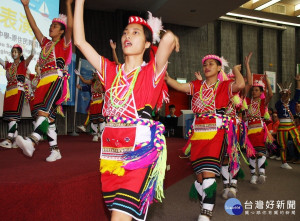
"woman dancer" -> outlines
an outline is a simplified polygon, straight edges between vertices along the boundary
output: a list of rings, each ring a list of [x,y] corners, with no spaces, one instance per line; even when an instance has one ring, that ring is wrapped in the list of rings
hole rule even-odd
[[[225,109],[228,105],[233,92],[237,92],[243,89],[245,84],[242,76],[240,72],[240,65],[234,66],[233,71],[235,77],[235,81],[224,81],[220,82],[218,79],[218,74],[223,72],[222,67],[222,60],[217,55],[207,55],[202,59],[203,71],[205,76],[205,80],[196,80],[189,83],[180,83],[168,76],[165,78],[168,85],[181,92],[189,93],[193,96],[192,101],[192,109],[195,114],[195,119],[193,125],[193,131],[186,149],[185,153],[190,155],[190,159],[197,178],[195,182],[195,186],[200,196],[201,210],[198,220],[203,221],[210,220],[216,199],[216,183],[215,176],[220,174],[220,170],[223,153],[223,144],[226,128],[228,127],[229,119],[225,114]],[[238,165],[234,164],[232,171],[238,172]]]
[[[263,119],[264,117],[267,118],[268,114],[266,107],[267,107],[269,102],[273,95],[271,87],[266,75],[265,76],[268,92],[266,98],[263,98],[265,87],[264,82],[256,80],[253,84],[252,89],[252,97],[246,99],[248,107],[248,109],[246,112],[247,117],[248,135],[249,139],[251,143],[255,149],[256,155],[250,158],[249,159],[249,166],[251,174],[251,178],[250,183],[255,184],[259,183],[262,184],[265,182],[266,178],[265,174],[266,148],[265,144],[268,131]],[[257,164],[259,176],[257,176],[256,165],[257,160]]]
[[[124,30],[121,40],[125,63],[118,65],[99,55],[91,45],[86,41],[84,33],[83,14],[84,0],[77,0],[75,5],[74,22],[74,43],[98,72],[99,77],[105,88],[104,104],[102,113],[106,118],[106,125],[102,134],[101,145],[100,166],[103,196],[108,209],[112,211],[111,220],[145,220],[148,208],[154,198],[161,200],[163,188],[163,180],[166,163],[166,148],[164,143],[163,124],[151,120],[151,114],[160,96],[169,57],[174,49],[179,49],[178,38],[170,31],[166,31],[160,41],[156,55],[149,60],[153,38],[159,41],[160,23],[158,29],[151,26],[142,18],[135,16],[129,17],[129,23]],[[148,22],[155,20],[161,23],[159,19],[153,18],[150,12]]]
[[[91,94],[91,101],[89,105],[88,115],[89,119],[90,122],[91,120],[91,126],[93,137],[92,141],[96,142],[98,141],[98,137],[100,137],[105,125],[105,119],[102,114],[103,101],[104,95],[104,89],[96,72],[93,73],[93,78],[88,80],[87,80],[82,76],[78,70],[74,70],[75,74],[78,76],[83,83],[88,85],[90,86],[83,87],[77,84],[77,88],[80,90],[90,90]]]
[[[29,8],[29,0],[21,0],[28,20],[38,42],[39,42],[42,49],[38,63],[41,69],[41,73],[40,80],[35,91],[35,96],[32,113],[36,116],[36,121],[33,133],[28,137],[24,138],[19,135],[16,139],[17,145],[21,148],[26,156],[32,157],[35,147],[45,134],[51,138],[50,156],[45,161],[52,162],[61,159],[62,157],[57,145],[57,134],[55,125],[56,109],[67,97],[67,75],[65,71],[65,65],[70,64],[72,53],[72,48],[71,39],[73,27],[73,21],[71,8],[72,0],[66,0],[67,16],[68,23],[66,21],[66,17],[54,18],[49,29],[49,35],[51,39],[47,39],[41,32],[34,19]]]
[[[7,138],[3,141],[0,144],[1,147],[8,148],[17,147],[15,140],[18,134],[18,122],[20,121],[24,100],[25,94],[24,85],[27,72],[27,68],[30,62],[34,56],[35,50],[35,45],[33,40],[31,53],[29,57],[25,60],[23,54],[23,49],[20,45],[16,44],[12,47],[11,51],[11,55],[13,59],[13,62],[3,61],[0,57],[0,63],[6,71],[7,83],[5,95],[4,99],[3,114],[3,119],[8,121],[8,131]]]

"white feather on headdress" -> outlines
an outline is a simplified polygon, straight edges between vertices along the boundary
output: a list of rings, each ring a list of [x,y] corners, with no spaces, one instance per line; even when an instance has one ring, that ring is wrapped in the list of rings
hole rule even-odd
[[[223,56],[220,58],[222,62],[222,69],[224,70],[225,67],[229,67],[229,63]]]
[[[67,16],[64,14],[59,14],[59,18],[65,22],[66,25],[67,23]]]
[[[160,41],[160,31],[164,30],[163,29],[162,21],[161,19],[157,17],[153,17],[151,12],[148,11],[148,17],[147,22],[148,24],[151,28],[153,32],[153,43],[157,42],[158,44]]]

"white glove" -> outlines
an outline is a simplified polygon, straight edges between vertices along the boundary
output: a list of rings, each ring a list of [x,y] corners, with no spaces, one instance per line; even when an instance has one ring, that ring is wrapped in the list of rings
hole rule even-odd
[[[76,69],[74,69],[74,73],[79,76],[81,76],[80,72]]]

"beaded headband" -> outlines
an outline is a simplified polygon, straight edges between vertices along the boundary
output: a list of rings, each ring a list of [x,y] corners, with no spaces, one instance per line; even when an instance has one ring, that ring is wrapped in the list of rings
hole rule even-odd
[[[265,89],[265,84],[260,80],[255,80],[253,83],[253,87],[263,87],[261,88]]]
[[[66,15],[62,14],[61,15],[60,13],[58,18],[54,18],[52,21],[52,23],[57,22],[62,24],[66,27],[64,28],[67,29],[67,19]]]
[[[163,29],[161,18],[153,17],[151,12],[148,11],[148,18],[146,22],[143,18],[136,16],[130,16],[128,22],[128,24],[140,24],[148,28],[152,33],[153,38],[153,42],[152,43],[158,42],[159,44],[160,40],[160,31],[164,30]]]
[[[202,63],[203,65],[205,61],[209,59],[213,59],[218,60],[221,64],[222,67],[222,60],[219,56],[215,55],[207,55],[202,59]]]

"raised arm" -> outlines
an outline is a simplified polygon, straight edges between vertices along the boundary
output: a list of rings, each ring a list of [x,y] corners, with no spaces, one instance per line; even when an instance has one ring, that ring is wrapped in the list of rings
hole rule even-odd
[[[75,69],[74,72],[80,79],[83,83],[90,85],[92,84],[92,80],[87,80],[84,78],[83,77],[77,69]]]
[[[251,74],[250,66],[249,64],[252,56],[252,52],[250,52],[245,58],[246,75],[247,82],[245,86],[245,95],[247,95],[250,89],[253,85],[252,72]]]
[[[94,68],[98,71],[101,72],[100,67],[100,63],[99,56],[100,56],[92,46],[87,42],[85,38],[85,34],[83,18],[84,4],[85,0],[76,0],[75,4],[74,19],[74,23],[76,24],[74,27],[74,43],[77,47],[83,54]]]
[[[35,53],[35,37],[32,41],[32,46],[31,53],[27,58],[25,61],[25,64],[27,68],[29,64],[33,58]]]
[[[180,83],[174,79],[172,79],[169,75],[167,71],[165,78],[166,83],[171,87],[178,91],[186,93],[189,93],[190,91],[190,84],[188,83]]]
[[[169,58],[169,57],[174,49],[175,49],[176,52],[179,52],[179,40],[177,36],[175,35],[170,31],[166,31],[166,33],[165,33],[160,41],[156,54],[156,75],[158,75],[163,69]]]
[[[235,76],[235,80],[232,85],[232,92],[237,92],[243,90],[245,87],[245,82],[243,77],[241,73],[240,74],[241,66],[242,65],[235,65],[232,70],[232,71]]]
[[[113,60],[114,60],[116,64],[120,64],[120,63],[117,56],[116,51],[116,42],[112,42],[114,41],[110,39],[110,45],[112,49]]]
[[[270,101],[273,96],[272,88],[271,87],[270,82],[266,74],[265,73],[266,86],[267,90],[268,90],[266,98],[266,105],[268,105]]]
[[[71,5],[73,2],[73,0],[67,0],[66,2],[67,18],[67,27],[65,35],[66,43],[68,44],[71,40],[73,32],[73,17]]]
[[[21,0],[22,3],[25,11],[26,16],[30,26],[33,31],[36,38],[40,44],[41,44],[43,36],[42,32],[41,32],[36,23],[33,17],[29,8],[29,0]]]

